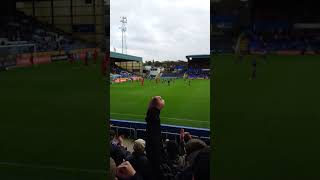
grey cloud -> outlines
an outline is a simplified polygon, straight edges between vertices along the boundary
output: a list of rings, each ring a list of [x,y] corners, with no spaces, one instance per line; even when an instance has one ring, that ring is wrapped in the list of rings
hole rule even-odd
[[[175,60],[179,59],[184,60],[186,55],[193,54],[200,54],[209,53],[210,45],[210,0],[133,0],[111,0],[111,27],[111,48],[116,47],[120,52],[121,46],[121,34],[119,29],[120,23],[120,16],[127,16],[128,20],[128,31],[127,35],[128,53],[141,56],[146,60],[156,59],[157,60],[164,60],[168,59]]]

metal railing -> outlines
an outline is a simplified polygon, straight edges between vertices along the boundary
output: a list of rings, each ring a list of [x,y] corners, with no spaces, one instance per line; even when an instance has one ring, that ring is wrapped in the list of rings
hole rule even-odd
[[[198,128],[183,126],[178,126],[165,124],[161,124],[161,136],[163,140],[167,139],[179,141],[180,135],[179,131],[184,128],[185,132],[189,132],[192,138],[200,139],[204,141],[209,144],[210,144],[210,130],[208,129],[202,128]],[[146,133],[146,123],[144,122],[137,122],[125,120],[121,120],[111,119],[112,120],[108,123],[112,126],[110,127],[115,131],[116,135],[128,135],[130,139],[146,139],[147,134]]]
[[[112,129],[113,127],[116,131],[116,134],[118,137],[119,133],[119,129],[124,129],[129,131],[129,137],[133,137],[136,138],[136,129],[132,128],[125,127],[115,126],[111,126]]]
[[[138,132],[146,133],[146,129],[137,129],[128,127],[112,126],[111,127],[113,130],[114,128],[117,136],[119,135],[119,130],[127,130],[127,135],[131,138],[136,139],[140,138],[145,139],[145,135],[138,134],[140,133]],[[161,132],[162,137],[166,139],[170,139],[173,140],[178,141],[180,134],[179,133],[175,133],[164,131],[165,132]],[[210,141],[210,137],[206,137],[202,136],[201,137],[194,135],[190,135],[193,137],[191,138],[202,139],[209,141]],[[172,138],[173,137],[175,138]]]

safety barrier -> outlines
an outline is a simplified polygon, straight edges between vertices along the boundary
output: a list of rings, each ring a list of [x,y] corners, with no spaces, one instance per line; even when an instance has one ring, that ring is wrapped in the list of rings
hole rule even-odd
[[[210,131],[209,129],[201,128],[196,128],[184,126],[178,126],[165,124],[161,124],[161,131],[162,137],[163,139],[178,140],[178,139],[180,135],[179,133],[182,128],[187,132],[191,134],[193,138],[198,138],[204,141],[208,144],[210,144]],[[146,135],[146,123],[144,122],[137,122],[133,121],[121,120],[111,119],[110,121],[111,127],[116,133],[117,135],[121,134],[125,134],[131,138],[136,139],[140,138],[145,139]]]

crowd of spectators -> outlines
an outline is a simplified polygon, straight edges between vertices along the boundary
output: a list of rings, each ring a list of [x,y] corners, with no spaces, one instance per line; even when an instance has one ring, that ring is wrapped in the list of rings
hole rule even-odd
[[[110,134],[111,139],[110,144],[110,168],[111,180],[123,180],[127,179],[132,180],[208,180],[210,175],[209,165],[210,157],[210,147],[203,141],[199,139],[195,139],[187,132],[182,129],[180,132],[180,137],[178,141],[165,139],[162,139],[161,135],[160,120],[160,112],[164,106],[164,101],[158,96],[152,99],[149,106],[145,120],[147,124],[145,139],[138,139],[133,142],[133,152],[130,152],[124,144],[124,136],[117,136],[113,130]]]
[[[180,71],[178,72],[163,72],[161,77],[164,78],[182,78],[185,72],[186,71]]]
[[[122,68],[114,64],[111,64],[111,73],[115,74],[119,74],[123,71],[124,71]]]
[[[189,78],[198,79],[196,78],[201,79],[208,79],[210,75],[209,73],[211,72],[209,70],[205,70],[200,68],[191,68],[191,66],[188,70],[188,74]]]
[[[310,32],[305,31],[301,30],[278,29],[277,30],[265,31],[255,31],[249,34],[249,49],[252,51],[297,51],[304,52],[309,51],[318,52],[320,48],[320,33]]]
[[[121,78],[130,78],[133,74],[122,68],[114,64],[112,64],[111,67],[111,74]]]
[[[88,44],[78,41],[74,40],[74,38],[68,36],[61,32],[56,32],[58,31],[53,30],[48,26],[39,22],[33,18],[26,15],[20,12],[16,12],[15,16],[9,17],[2,17],[1,19],[2,23],[0,25],[0,45],[4,46],[7,45],[36,44],[36,51],[40,52],[44,51],[48,51],[69,50],[76,48],[83,48],[88,46]]]

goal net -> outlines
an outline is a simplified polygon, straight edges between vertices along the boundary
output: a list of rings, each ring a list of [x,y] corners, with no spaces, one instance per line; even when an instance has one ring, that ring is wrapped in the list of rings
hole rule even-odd
[[[36,45],[34,44],[23,44],[19,45],[1,45],[0,48],[0,68],[2,69],[6,69],[15,67],[17,64],[17,60],[20,59],[24,58],[26,59],[32,55],[36,52]]]

